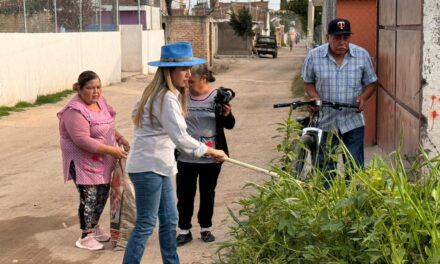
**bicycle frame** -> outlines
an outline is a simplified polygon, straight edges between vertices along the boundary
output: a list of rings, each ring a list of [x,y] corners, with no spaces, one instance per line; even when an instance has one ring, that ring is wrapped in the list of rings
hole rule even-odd
[[[358,108],[358,106],[344,103],[331,102],[327,101],[315,100],[317,101],[310,101],[306,102],[300,101],[295,101],[291,103],[286,103],[276,104],[272,107],[276,108],[289,107],[295,109],[299,107],[308,106],[314,107],[320,110],[311,112],[310,116],[305,118],[296,118],[297,121],[303,126],[301,134],[301,141],[303,142],[311,156],[311,164],[312,168],[316,167],[318,163],[318,158],[319,148],[321,144],[323,134],[323,130],[319,128],[319,115],[320,111],[324,106],[328,106],[332,108],[340,110],[343,108]],[[298,155],[298,159],[295,163],[295,170],[298,177],[302,178],[301,176],[303,172],[305,160],[307,159],[308,154],[305,149],[300,149]]]

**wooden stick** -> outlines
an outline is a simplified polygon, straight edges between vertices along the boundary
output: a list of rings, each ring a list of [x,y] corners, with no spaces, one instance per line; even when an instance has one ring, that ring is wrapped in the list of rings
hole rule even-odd
[[[279,175],[277,173],[249,164],[227,157],[223,160],[237,165],[244,167],[260,172],[264,173],[271,176],[279,177]],[[301,186],[307,188],[312,188],[311,185],[296,179],[293,180]]]
[[[232,159],[228,157],[223,160],[226,161],[227,161],[240,166],[244,167],[260,172],[267,174],[267,175],[279,177],[279,176],[277,173],[261,168],[236,160]]]

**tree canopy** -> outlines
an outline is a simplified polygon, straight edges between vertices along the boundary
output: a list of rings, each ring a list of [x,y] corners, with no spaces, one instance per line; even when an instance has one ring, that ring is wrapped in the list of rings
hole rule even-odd
[[[237,14],[231,9],[232,12],[229,23],[233,29],[236,35],[241,37],[244,38],[255,35],[252,29],[252,17],[248,8],[244,7],[243,8],[239,10],[238,14]]]

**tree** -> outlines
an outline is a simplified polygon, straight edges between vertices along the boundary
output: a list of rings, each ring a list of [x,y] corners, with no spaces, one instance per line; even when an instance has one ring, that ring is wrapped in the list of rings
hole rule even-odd
[[[287,5],[287,10],[296,14],[299,16],[303,32],[307,32],[307,27],[308,7],[308,0],[291,0]]]
[[[57,0],[57,22],[61,27],[61,25],[69,31],[80,31],[81,27],[85,25],[90,23],[93,16],[94,8],[92,1],[84,0]],[[51,9],[52,15],[55,16],[53,11],[55,10]],[[81,21],[80,18],[80,13],[81,15]],[[81,8],[79,7],[81,3]]]
[[[254,35],[254,33],[252,29],[252,17],[248,8],[244,7],[239,10],[238,16],[233,9],[231,9],[232,13],[230,19],[229,24],[233,29],[236,35],[242,37],[242,38],[246,38]]]
[[[23,0],[5,0],[0,2],[0,14],[7,15],[16,15],[23,14],[24,6]],[[26,16],[35,14],[33,13],[38,13],[43,12],[47,9],[51,8],[53,6],[51,2],[53,1],[45,0],[40,0],[38,1],[26,1]]]
[[[291,1],[287,3],[286,11],[287,11],[284,16],[289,20],[293,18],[292,13],[298,15],[301,26],[303,32],[307,32],[308,10],[308,0],[291,0]],[[322,6],[318,6],[316,7],[315,8],[315,12],[314,27],[321,25],[322,21],[321,17],[322,15]]]

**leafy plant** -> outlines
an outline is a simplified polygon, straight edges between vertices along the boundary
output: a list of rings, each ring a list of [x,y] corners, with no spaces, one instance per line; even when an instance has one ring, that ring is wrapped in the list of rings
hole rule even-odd
[[[94,8],[93,1],[65,0],[57,0],[57,14],[58,24],[61,25],[69,31],[80,31],[80,27],[90,23],[93,16]],[[53,8],[51,10],[52,16],[55,16]]]
[[[5,0],[0,2],[0,14],[7,15],[15,15],[22,14],[24,9],[24,5],[23,1],[11,0]],[[32,1],[26,1],[26,15],[31,15],[35,13],[45,12],[48,8],[53,7],[52,1],[50,0],[36,0]]]
[[[59,101],[73,92],[72,90],[65,90],[60,92],[52,94],[38,96],[34,104],[27,102],[21,101],[12,107],[2,106],[0,106],[0,117],[3,116],[7,116],[12,112],[18,112],[23,111],[27,108],[28,108],[45,104],[58,102]]]
[[[233,29],[236,35],[241,37],[244,38],[250,37],[254,35],[254,33],[252,29],[252,17],[248,8],[244,7],[239,10],[238,14],[235,13],[233,9],[231,9],[231,15],[230,19],[229,24]]]
[[[438,225],[440,221],[440,157],[430,158],[423,152],[418,160],[411,164],[406,164],[398,151],[391,154],[388,162],[376,156],[366,169],[362,170],[356,167],[345,146],[341,145],[339,153],[346,156],[351,164],[343,171],[338,171],[330,189],[323,189],[322,173],[317,169],[312,171],[311,178],[307,185],[299,184],[289,167],[295,158],[292,152],[292,141],[297,140],[297,126],[290,113],[288,118],[279,130],[284,136],[277,149],[284,154],[279,163],[272,169],[279,175],[260,185],[254,183],[246,185],[255,189],[255,193],[249,197],[239,201],[241,208],[237,216],[232,213],[235,224],[231,228],[231,240],[220,244],[219,253],[221,263],[353,263],[440,263],[440,245]],[[411,175],[418,175],[417,181],[410,181]],[[345,180],[345,175],[350,175],[350,183]]]
[[[308,8],[308,0],[292,0],[287,2],[280,8],[289,12],[286,14],[292,13],[298,15],[301,23],[302,29],[303,32],[307,32],[307,28]]]

